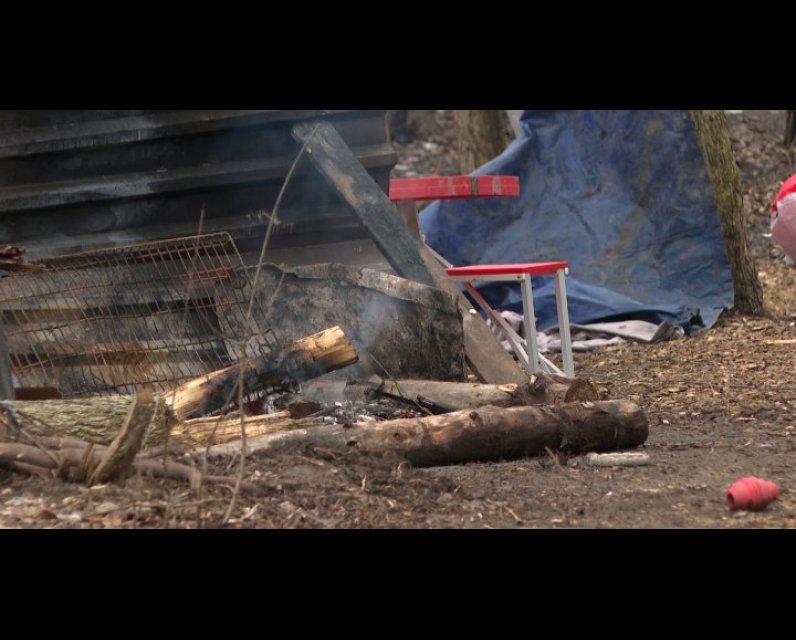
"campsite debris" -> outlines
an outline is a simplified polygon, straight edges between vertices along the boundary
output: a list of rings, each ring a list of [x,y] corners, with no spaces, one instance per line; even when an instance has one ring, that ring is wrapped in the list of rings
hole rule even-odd
[[[564,404],[556,407],[522,407],[502,408],[490,406],[435,416],[386,421],[365,426],[326,426],[309,428],[248,439],[247,450],[275,453],[308,444],[332,450],[345,451],[352,447],[371,453],[395,451],[418,467],[459,464],[472,461],[507,460],[527,456],[544,454],[547,450],[574,453],[634,448],[644,443],[648,435],[648,422],[645,413],[638,405],[626,400]],[[241,451],[238,442],[209,448],[209,455],[228,455]]]
[[[608,453],[604,454],[590,453],[586,456],[586,460],[590,465],[600,467],[625,467],[646,466],[650,464],[650,457],[647,453],[633,452],[619,452],[615,453]]]
[[[217,233],[102,249],[41,259],[47,269],[39,273],[22,273],[0,279],[0,318],[4,325],[9,355],[18,387],[55,387],[65,396],[130,394],[150,383],[156,391],[165,391],[200,374],[230,366],[244,357],[256,357],[270,352],[277,339],[266,322],[265,296],[254,296],[251,314],[247,311],[253,290],[239,253],[229,234]]]
[[[340,373],[347,379],[364,379],[374,374],[385,375],[383,371],[367,353],[372,353],[389,373],[399,378],[416,378],[459,381],[464,379],[464,343],[462,322],[455,297],[446,292],[374,269],[353,267],[335,263],[292,267],[282,267],[267,264],[262,266],[255,295],[268,300],[272,308],[271,323],[277,325],[280,341],[291,341],[316,332],[320,328],[336,325],[341,327],[360,357],[360,361]]]
[[[298,123],[293,129],[293,137],[304,144],[311,139],[307,148],[307,155],[337,193],[352,209],[392,267],[401,276],[448,292],[455,296],[462,314],[466,357],[471,368],[482,381],[495,384],[522,383],[526,377],[520,368],[502,348],[483,320],[479,316],[468,313],[472,306],[454,283],[448,279],[441,265],[413,235],[388,198],[354,155],[334,127],[327,122],[315,123]]]
[[[26,252],[26,248],[9,245],[2,245],[0,248],[0,271],[5,271],[10,273],[43,271],[45,267],[37,262],[27,261],[21,258]]]
[[[239,381],[242,381],[244,395],[272,386],[288,386],[358,362],[357,353],[340,327],[334,327],[311,336],[293,342],[276,355],[272,354],[247,361],[242,373],[240,366],[229,367],[195,378],[164,394],[164,401],[178,421],[200,416],[223,408],[238,396],[234,391]]]
[[[18,417],[12,402],[2,403],[2,415],[0,419],[0,464],[17,471],[42,477],[59,477],[69,481],[96,483],[119,478],[134,470],[140,473],[177,478],[188,480],[193,489],[198,489],[202,480],[201,474],[194,468],[168,460],[153,460],[136,457],[148,428],[163,417],[162,404],[149,389],[138,394],[131,403],[122,426],[110,447],[99,445],[76,438],[34,434],[22,423],[25,419],[21,413]]]
[[[439,415],[456,411],[457,409],[451,406],[431,400],[423,396],[419,395],[416,398],[417,403],[423,408],[428,410],[434,415]]]
[[[728,489],[726,498],[728,506],[733,510],[761,510],[777,498],[781,490],[776,483],[753,476],[745,476],[735,481]]]

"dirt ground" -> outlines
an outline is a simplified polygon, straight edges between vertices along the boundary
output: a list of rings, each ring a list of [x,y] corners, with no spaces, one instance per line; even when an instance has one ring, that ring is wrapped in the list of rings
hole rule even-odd
[[[785,267],[767,237],[770,202],[781,181],[796,170],[793,154],[783,149],[784,111],[749,111],[730,115],[731,133],[744,185],[750,235],[766,297],[767,317],[750,319],[726,312],[714,329],[699,336],[648,346],[625,344],[575,356],[578,374],[608,385],[611,397],[633,399],[647,410],[651,434],[642,449],[652,457],[650,467],[608,469],[589,467],[582,458],[541,458],[430,469],[412,469],[395,457],[374,458],[309,449],[280,457],[248,457],[246,483],[228,522],[223,522],[232,491],[225,486],[207,486],[195,494],[182,482],[134,477],[122,484],[87,487],[2,473],[0,477],[0,526],[27,528],[515,528],[796,528],[796,382],[793,378],[796,343],[775,343],[796,338],[796,270]],[[456,172],[449,112],[437,112],[422,138],[397,144],[400,175]],[[730,512],[725,503],[726,488],[733,480],[748,473],[773,480],[783,487],[782,495],[763,512]],[[237,459],[212,468],[214,474],[235,474]]]

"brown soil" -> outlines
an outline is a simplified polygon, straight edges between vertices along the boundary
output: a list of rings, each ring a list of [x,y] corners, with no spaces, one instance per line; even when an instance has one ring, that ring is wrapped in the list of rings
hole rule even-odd
[[[631,398],[647,409],[651,435],[644,449],[653,461],[648,467],[610,469],[590,467],[583,458],[564,459],[552,456],[505,463],[478,464],[432,469],[412,469],[394,457],[366,458],[353,451],[344,455],[310,449],[279,457],[250,457],[246,462],[246,485],[226,527],[252,528],[717,528],[796,528],[796,382],[793,378],[796,343],[774,344],[779,340],[796,340],[796,270],[786,268],[771,247],[768,233],[768,206],[780,182],[795,171],[793,155],[781,147],[785,118],[782,111],[759,111],[730,116],[731,132],[744,182],[750,234],[766,296],[767,318],[746,318],[727,313],[713,330],[696,337],[648,346],[628,344],[576,355],[576,371],[609,386],[611,396]],[[195,495],[180,481],[131,478],[123,484],[90,488],[1,472],[0,479],[0,526],[30,528],[204,528],[221,526],[232,490],[222,486],[208,486]],[[397,145],[401,158],[400,173],[456,172],[447,113],[434,111],[438,129],[431,124],[423,139]],[[730,512],[725,503],[726,487],[735,479],[747,473],[774,480],[783,487],[782,495],[763,512]],[[236,474],[237,459],[211,469],[214,474]]]

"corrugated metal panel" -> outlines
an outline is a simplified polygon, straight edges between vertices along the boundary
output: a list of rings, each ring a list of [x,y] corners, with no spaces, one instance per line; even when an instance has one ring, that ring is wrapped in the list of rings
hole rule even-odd
[[[387,138],[383,111],[167,110],[28,110],[0,112],[0,243],[23,245],[32,257],[196,234],[203,206],[206,211],[203,232],[229,231],[244,256],[260,247],[268,220],[261,212],[270,211],[299,146],[290,134],[297,121],[321,118],[331,120],[376,181],[386,191],[395,156]],[[302,161],[279,211],[282,224],[272,240],[274,254],[284,257],[297,252],[310,255],[329,253],[318,249],[330,244],[361,248],[368,243],[364,229],[306,159]]]

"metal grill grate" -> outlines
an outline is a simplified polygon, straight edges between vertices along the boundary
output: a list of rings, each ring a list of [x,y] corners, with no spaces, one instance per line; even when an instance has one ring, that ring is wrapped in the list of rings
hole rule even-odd
[[[246,357],[266,355],[274,348],[275,336],[268,327],[261,326],[266,318],[263,300],[256,298],[250,322],[245,321],[252,287],[248,274],[229,234],[219,233],[99,250],[41,260],[42,272],[20,274],[0,280],[0,309],[17,387],[55,386],[66,397],[86,395],[132,393],[139,385],[152,384],[158,390],[166,390],[185,380],[238,362],[243,339]]]

